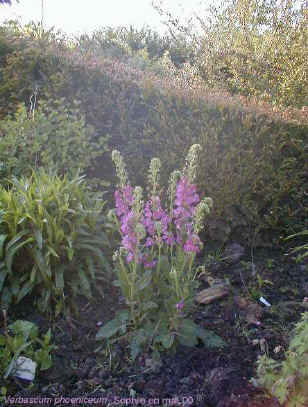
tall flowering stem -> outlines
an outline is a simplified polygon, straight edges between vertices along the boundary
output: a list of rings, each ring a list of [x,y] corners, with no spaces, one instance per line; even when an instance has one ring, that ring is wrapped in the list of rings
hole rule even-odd
[[[161,164],[159,159],[155,158],[151,161],[148,177],[149,186],[147,199],[144,203],[142,190],[139,186],[134,189],[129,184],[123,159],[118,151],[114,151],[112,155],[119,181],[115,196],[116,213],[122,238],[120,252],[115,258],[119,266],[119,278],[122,290],[130,307],[132,318],[135,328],[146,318],[153,320],[160,318],[167,318],[167,326],[173,329],[180,324],[180,320],[188,310],[188,300],[192,295],[192,282],[194,278],[192,271],[195,257],[202,249],[202,243],[198,235],[203,225],[203,217],[210,210],[212,202],[208,197],[201,201],[194,184],[197,166],[197,161],[200,145],[193,145],[189,151],[183,171],[174,171],[170,177],[168,191],[168,209],[162,206],[159,182],[159,175]],[[154,303],[156,311],[150,310]]]

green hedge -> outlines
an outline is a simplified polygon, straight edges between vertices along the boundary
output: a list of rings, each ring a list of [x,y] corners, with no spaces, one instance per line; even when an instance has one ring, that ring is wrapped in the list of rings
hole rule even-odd
[[[164,177],[183,163],[185,152],[192,143],[200,143],[203,148],[198,178],[201,195],[210,196],[214,199],[214,218],[223,221],[225,238],[241,236],[246,243],[248,238],[253,239],[259,231],[263,241],[266,233],[274,232],[275,236],[269,235],[269,241],[307,228],[307,196],[305,192],[307,188],[307,124],[280,120],[269,114],[261,114],[251,106],[249,111],[232,99],[214,98],[201,89],[190,90],[170,81],[156,78],[151,72],[140,72],[128,65],[112,59],[81,56],[77,49],[68,49],[53,71],[46,70],[46,79],[41,82],[40,100],[64,98],[71,103],[75,100],[80,100],[80,110],[85,115],[86,123],[95,128],[90,140],[96,143],[102,135],[109,136],[108,146],[121,151],[125,158],[132,182],[142,186],[148,160],[154,156],[159,156],[164,164]],[[114,175],[110,157],[98,154],[92,169],[88,169],[88,176],[106,179],[114,183]],[[18,77],[30,75],[21,71]],[[16,94],[21,85],[17,81]],[[12,64],[3,69],[12,70]]]

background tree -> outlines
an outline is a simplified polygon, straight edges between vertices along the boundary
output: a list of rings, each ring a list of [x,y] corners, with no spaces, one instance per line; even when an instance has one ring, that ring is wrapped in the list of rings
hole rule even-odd
[[[300,0],[296,2],[289,0],[221,0],[218,6],[211,6],[204,15],[200,14],[195,16],[195,23],[202,29],[198,32],[192,32],[181,23],[160,5],[154,4],[155,9],[164,17],[171,33],[175,36],[184,32],[192,38],[198,54],[198,60],[197,64],[199,72],[207,86],[215,88],[219,87],[234,93],[238,93],[247,96],[255,96],[278,105],[302,107],[308,103],[307,91],[308,87],[307,69],[308,39],[308,0]],[[190,27],[195,26],[191,22]]]

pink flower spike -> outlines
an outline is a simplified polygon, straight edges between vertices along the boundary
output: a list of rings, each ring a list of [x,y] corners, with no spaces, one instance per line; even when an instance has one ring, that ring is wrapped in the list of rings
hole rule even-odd
[[[181,301],[176,304],[176,308],[179,312],[180,311],[183,309],[184,305],[184,300],[182,299]]]

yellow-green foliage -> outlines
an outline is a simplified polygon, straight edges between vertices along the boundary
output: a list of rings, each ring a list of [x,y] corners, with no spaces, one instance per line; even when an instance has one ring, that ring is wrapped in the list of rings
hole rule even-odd
[[[301,321],[297,323],[294,331],[294,335],[290,343],[285,359],[282,363],[277,362],[265,355],[259,358],[257,370],[258,376],[258,382],[260,386],[265,388],[271,395],[277,397],[280,403],[287,403],[283,406],[290,407],[302,407],[307,406],[308,402],[308,343],[307,339],[308,335],[308,314],[307,312],[302,315]]]
[[[308,240],[306,237],[306,242],[302,245],[300,245],[292,249],[291,253],[297,253],[298,256],[296,257],[300,260],[304,260],[303,259],[308,256]],[[289,237],[285,240],[291,239],[295,237],[307,236],[308,238],[308,230],[303,230],[303,231],[293,235],[287,236]]]
[[[214,87],[218,86],[243,95],[257,96],[265,100],[279,105],[300,107],[308,103],[307,49],[308,37],[308,26],[307,22],[308,12],[307,3],[303,0],[295,2],[291,0],[274,0],[270,2],[266,0],[221,0],[217,8],[213,7],[211,15],[204,18],[202,26],[203,30],[200,39],[199,63],[200,71],[206,85]]]
[[[95,132],[93,128],[85,123],[84,117],[80,113],[77,102],[72,104],[72,108],[66,105],[64,98],[47,103],[41,102],[38,108],[28,115],[25,106],[20,106],[13,117],[6,116],[6,118],[0,121],[0,159],[2,184],[13,176],[30,175],[32,170],[42,167],[56,170],[60,174],[75,174],[77,169],[83,170],[91,168],[96,157],[101,156],[107,149],[106,137],[97,137],[98,141],[94,141]]]
[[[60,312],[65,304],[71,301],[74,296],[81,294],[91,297],[91,288],[98,270],[105,272],[109,266],[104,256],[103,248],[109,244],[102,228],[98,224],[105,203],[99,195],[91,195],[83,182],[83,177],[76,176],[72,179],[45,173],[44,171],[38,171],[29,178],[13,179],[11,188],[7,190],[0,188],[0,206],[1,210],[0,225],[0,289],[2,306],[6,307],[12,303],[17,303],[27,295],[34,292],[34,297],[42,311],[52,311],[54,305],[56,313]]]

